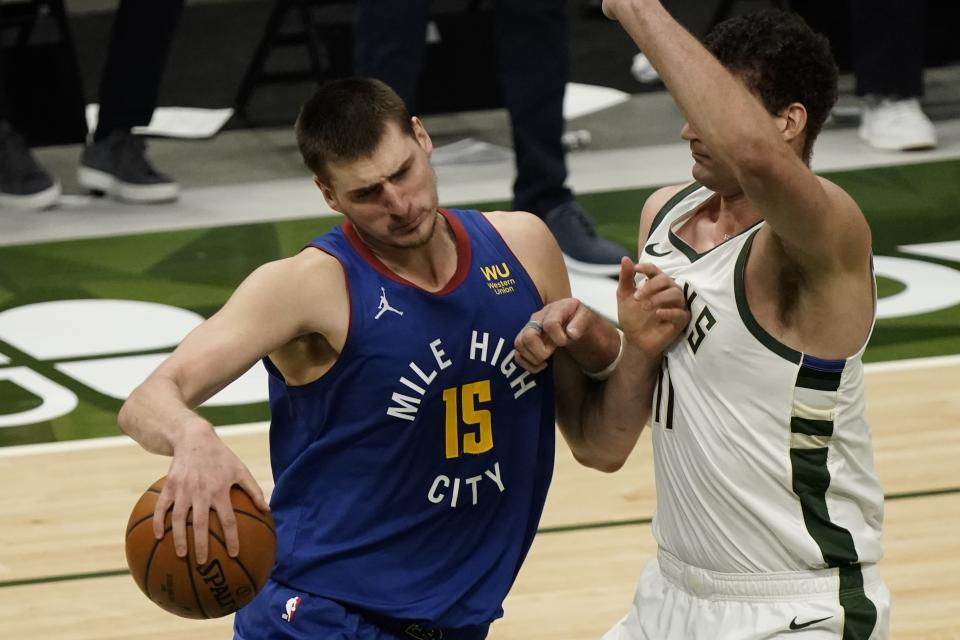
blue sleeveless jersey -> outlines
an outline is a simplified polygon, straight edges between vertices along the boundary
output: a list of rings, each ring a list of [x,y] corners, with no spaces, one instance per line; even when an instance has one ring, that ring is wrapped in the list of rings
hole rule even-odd
[[[270,448],[275,487],[271,502],[278,538],[276,581],[390,618],[428,621],[443,628],[487,623],[502,615],[501,605],[534,538],[552,472],[555,444],[552,369],[530,375],[514,363],[513,338],[542,303],[533,282],[497,232],[479,211],[441,210],[457,236],[458,260],[457,272],[442,292],[427,292],[389,271],[362,243],[348,222],[310,243],[337,258],[346,272],[350,298],[350,325],[347,340],[334,367],[315,383],[289,387],[269,360],[271,413]]]

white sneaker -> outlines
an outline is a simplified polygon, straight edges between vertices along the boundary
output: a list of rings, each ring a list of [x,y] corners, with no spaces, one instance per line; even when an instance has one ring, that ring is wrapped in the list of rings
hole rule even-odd
[[[635,79],[641,83],[646,84],[652,84],[658,82],[660,78],[658,73],[644,53],[637,53],[633,59],[631,67],[631,72]]]
[[[858,135],[873,147],[886,150],[915,150],[930,149],[938,145],[934,125],[923,112],[917,99],[893,99],[868,96],[862,103],[861,122]]]

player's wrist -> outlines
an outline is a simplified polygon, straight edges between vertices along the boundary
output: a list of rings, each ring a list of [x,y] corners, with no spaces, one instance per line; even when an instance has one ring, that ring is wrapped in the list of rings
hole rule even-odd
[[[169,438],[175,455],[185,447],[192,447],[202,442],[217,438],[212,423],[193,412],[189,412],[174,421],[173,428]]]
[[[619,365],[624,355],[625,343],[625,338],[623,332],[618,328],[614,328],[619,338],[619,346],[616,355],[613,360],[608,363],[604,368],[595,371],[591,371],[584,368],[582,370],[585,375],[592,380],[601,381],[608,379],[612,375]]]

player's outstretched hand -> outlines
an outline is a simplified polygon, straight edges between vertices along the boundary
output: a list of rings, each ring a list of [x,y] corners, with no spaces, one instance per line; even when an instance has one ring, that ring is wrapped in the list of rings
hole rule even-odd
[[[531,315],[531,319],[518,334],[515,339],[516,359],[517,363],[526,370],[535,373],[542,371],[546,366],[548,360],[558,348],[566,347],[582,337],[593,312],[580,301],[574,298],[567,298],[549,303],[542,309]]]
[[[259,486],[248,469],[232,450],[221,441],[208,423],[188,425],[183,431],[183,437],[174,447],[174,454],[164,487],[156,503],[153,520],[154,534],[158,539],[163,536],[165,513],[172,508],[172,530],[176,552],[179,557],[187,556],[186,520],[191,509],[196,559],[199,564],[206,563],[208,548],[208,524],[210,509],[214,509],[223,528],[228,554],[234,558],[240,551],[236,520],[229,493],[232,485],[238,485],[249,495],[260,510],[266,512],[270,510]]]
[[[689,321],[690,315],[685,303],[682,291],[672,279],[651,263],[635,264],[627,257],[622,260],[617,291],[619,323],[627,341],[649,357],[656,357],[674,341]],[[638,287],[635,283],[635,273],[646,277]]]

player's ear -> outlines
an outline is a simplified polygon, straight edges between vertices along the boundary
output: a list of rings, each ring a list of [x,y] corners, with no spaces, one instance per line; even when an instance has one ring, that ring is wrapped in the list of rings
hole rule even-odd
[[[325,200],[330,208],[339,213],[343,213],[339,200],[332,186],[327,184],[317,176],[313,176],[313,182],[321,192]]]
[[[414,116],[411,119],[415,137],[423,150],[427,153],[428,157],[432,156],[433,144],[431,139],[422,121],[418,117]]]
[[[776,120],[782,136],[789,143],[805,134],[807,123],[807,112],[805,108],[802,104],[796,102],[790,104],[779,113]]]

